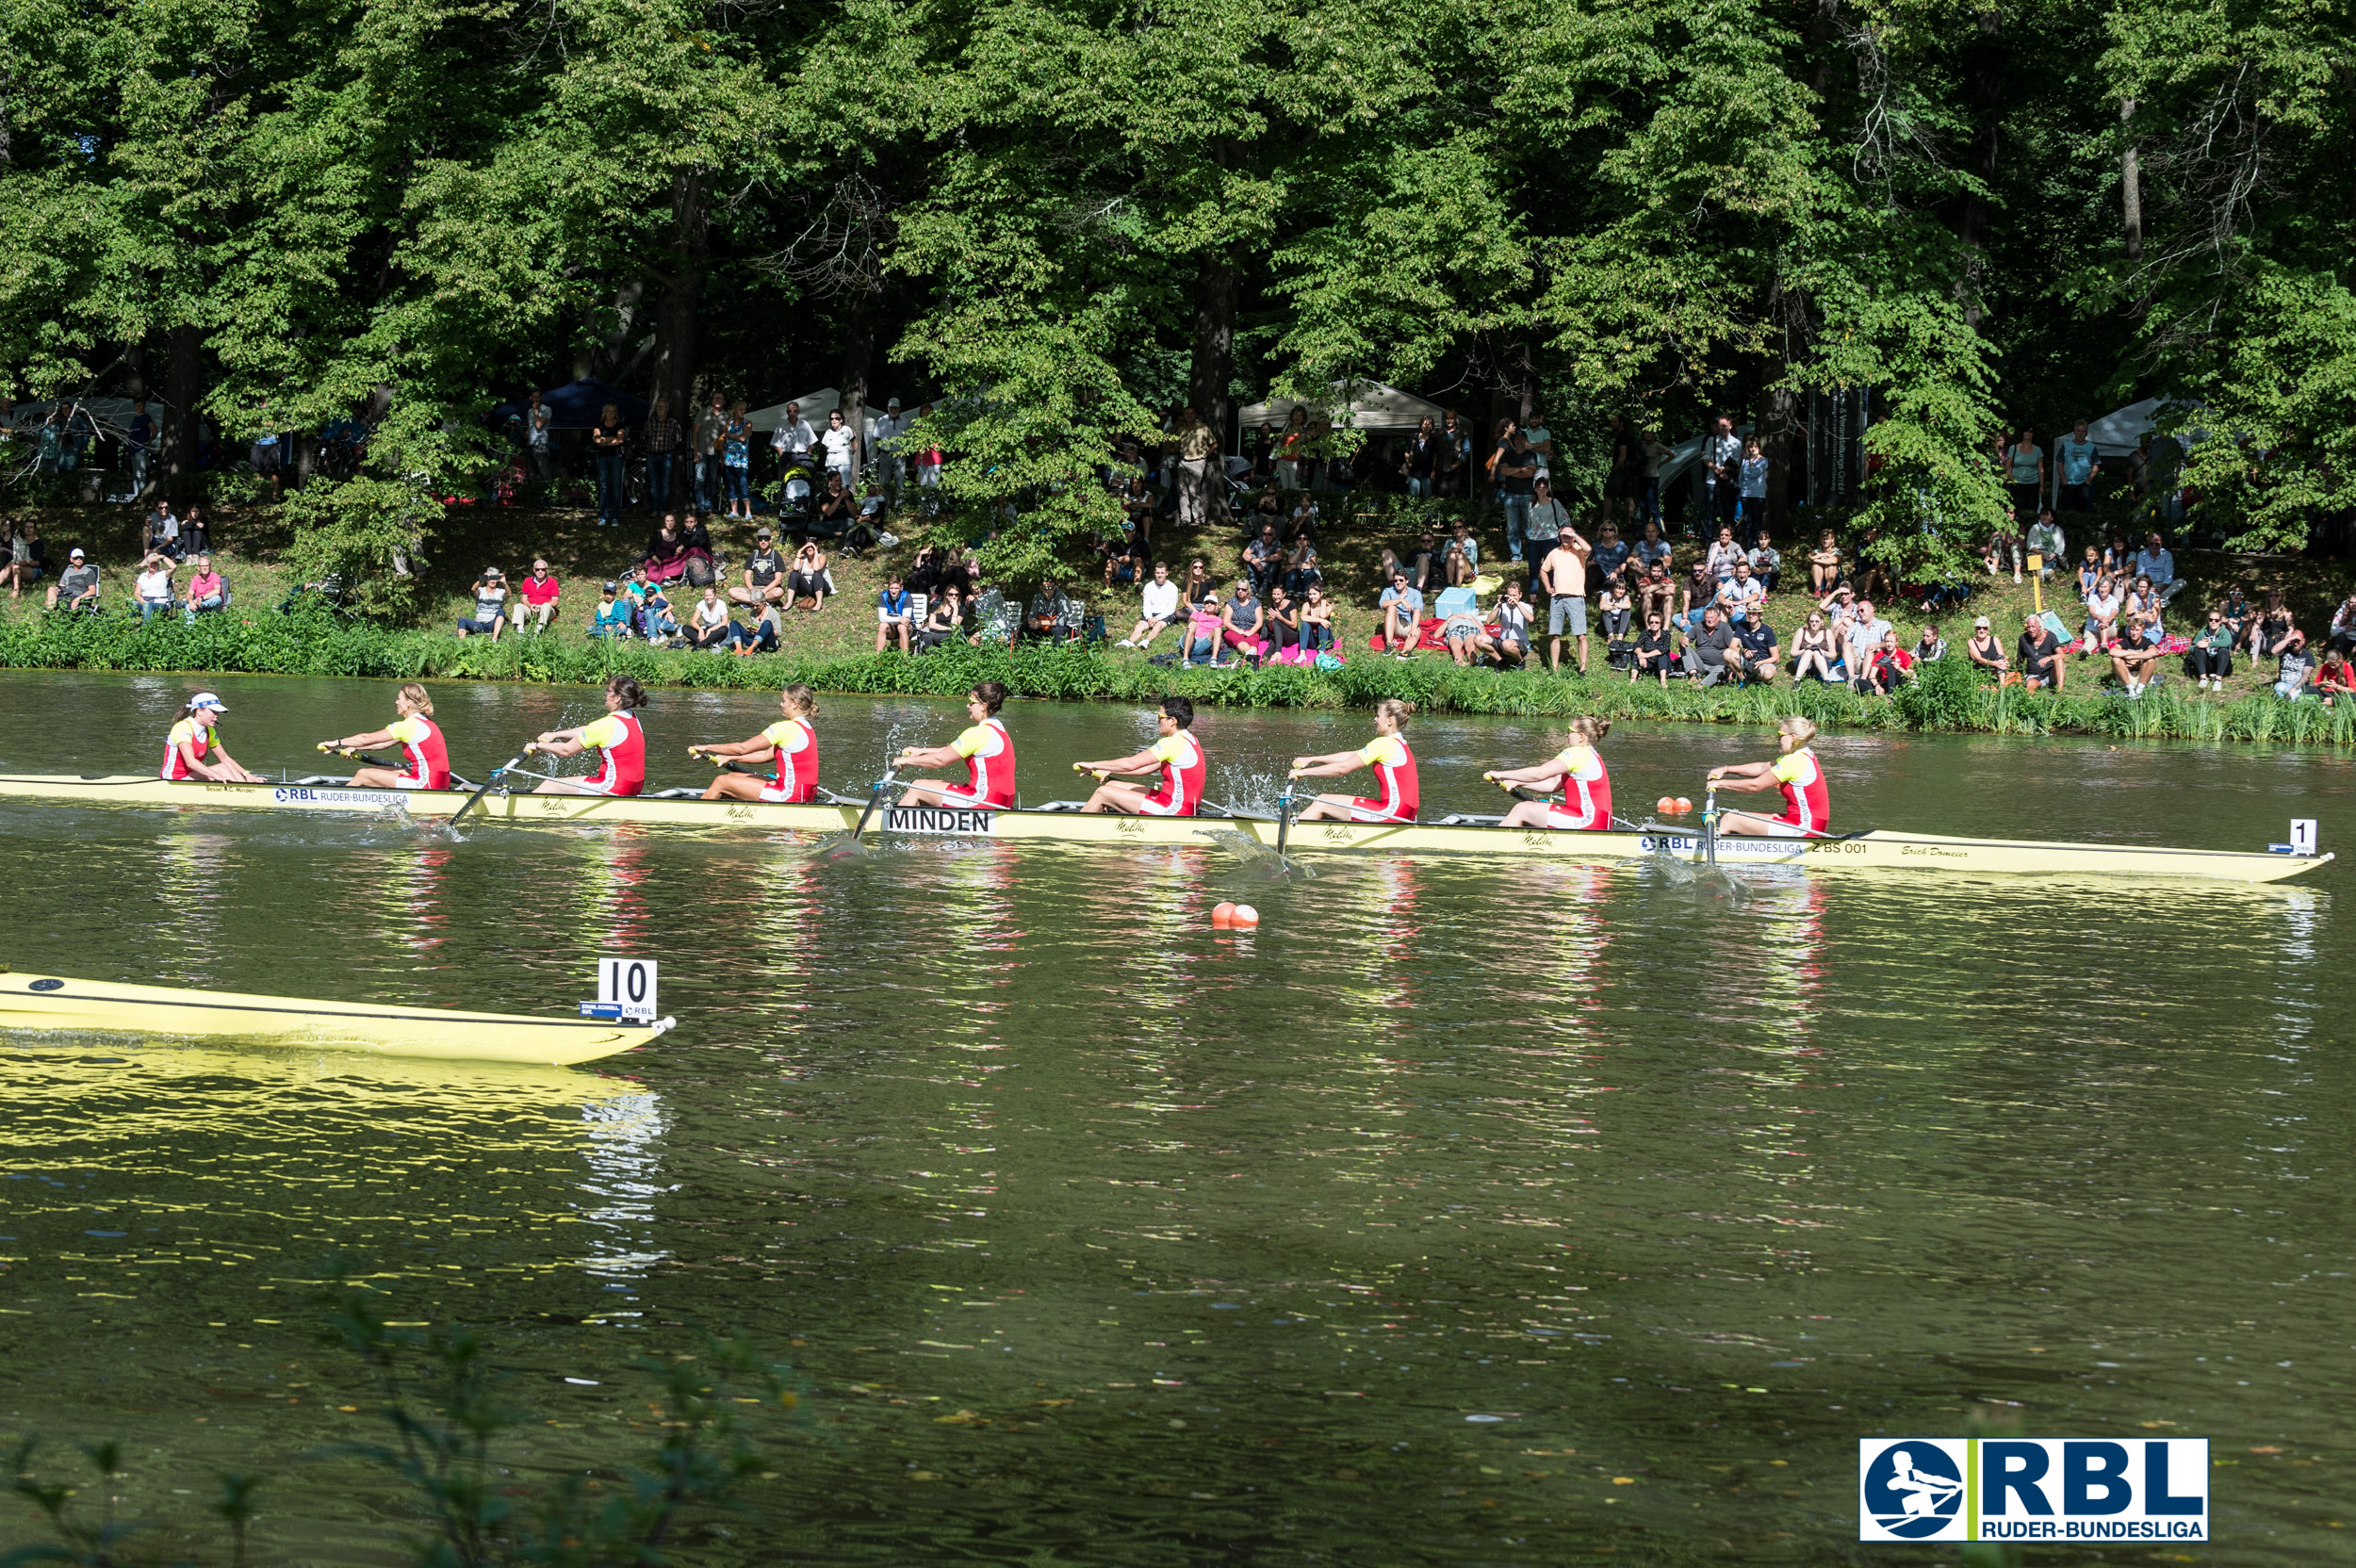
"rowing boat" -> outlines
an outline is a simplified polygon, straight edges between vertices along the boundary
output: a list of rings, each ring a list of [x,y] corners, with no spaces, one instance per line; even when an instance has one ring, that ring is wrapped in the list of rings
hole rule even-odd
[[[2062,876],[2119,875],[2266,883],[2299,875],[2333,859],[2331,854],[2241,852],[2133,845],[1972,839],[1879,830],[1804,841],[1721,837],[1715,858],[1725,865]],[[1413,824],[1292,823],[1286,851],[1448,855],[1583,862],[1661,856],[1699,862],[1709,849],[1700,832],[1653,824],[1630,832],[1546,831],[1497,826],[1495,818],[1454,816]],[[169,782],[149,776],[0,776],[0,796],[88,804],[246,808],[295,813],[402,813],[417,819],[447,819],[467,797],[464,792],[360,790],[334,784]],[[888,807],[877,812],[869,837],[1149,845],[1200,844],[1208,836],[1230,833],[1264,849],[1276,845],[1278,825],[1272,816],[1176,819],[1082,814],[1069,802],[1028,810]],[[789,805],[672,796],[600,797],[494,792],[485,796],[477,813],[493,822],[574,825],[630,824],[687,828],[756,828],[821,834],[850,830],[858,819],[860,803]]]
[[[643,1027],[597,1019],[560,1019],[312,1000],[189,988],[123,984],[11,972],[0,974],[0,1029],[157,1035],[183,1038],[225,1037],[405,1057],[567,1066],[609,1056],[646,1044],[673,1025],[669,1018]]]

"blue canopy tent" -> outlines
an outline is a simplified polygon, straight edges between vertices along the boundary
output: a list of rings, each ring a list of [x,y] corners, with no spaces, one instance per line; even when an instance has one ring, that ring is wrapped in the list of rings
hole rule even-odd
[[[552,430],[585,430],[595,427],[605,404],[615,404],[626,426],[642,425],[650,413],[649,401],[594,380],[580,380],[542,393],[543,401],[550,408]],[[497,405],[486,417],[494,427],[504,426],[510,419],[520,419],[529,406],[529,398]]]

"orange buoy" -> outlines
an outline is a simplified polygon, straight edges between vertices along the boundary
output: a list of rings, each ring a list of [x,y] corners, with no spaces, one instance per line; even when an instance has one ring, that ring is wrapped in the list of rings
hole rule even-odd
[[[1234,903],[1222,902],[1215,906],[1210,919],[1214,929],[1227,929],[1233,927],[1237,907]]]
[[[1232,924],[1235,929],[1255,929],[1259,922],[1259,914],[1254,906],[1239,904],[1232,906]]]
[[[1656,809],[1661,814],[1673,814],[1678,809],[1678,804],[1675,797],[1663,796],[1657,801]]]
[[[1687,797],[1678,797],[1674,804],[1677,813],[1682,814],[1691,813],[1694,808],[1693,801]]]

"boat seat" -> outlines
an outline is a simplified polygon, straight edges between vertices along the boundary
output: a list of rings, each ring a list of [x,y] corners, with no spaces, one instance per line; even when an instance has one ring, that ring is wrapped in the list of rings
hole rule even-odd
[[[1451,814],[1441,818],[1438,825],[1450,826],[1474,826],[1494,827],[1502,822],[1502,815]]]
[[[681,799],[701,797],[701,791],[693,788],[679,787],[656,792],[646,797],[657,799]]]
[[[1029,809],[1045,812],[1077,812],[1083,810],[1086,801],[1065,800],[1048,802]]]

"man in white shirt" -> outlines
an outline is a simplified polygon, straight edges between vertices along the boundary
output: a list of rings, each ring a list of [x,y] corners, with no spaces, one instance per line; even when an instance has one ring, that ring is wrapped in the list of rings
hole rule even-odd
[[[841,476],[846,488],[850,486],[853,457],[857,443],[856,433],[846,425],[842,411],[838,408],[829,412],[827,429],[818,437],[824,450],[826,466],[831,472]]]
[[[2037,521],[2028,530],[2027,549],[2030,554],[2041,557],[2041,575],[2050,577],[2066,565],[2066,538],[2055,519],[2053,509],[2042,508]]]
[[[1729,416],[1720,416],[1715,421],[1713,432],[1705,441],[1702,454],[1707,520],[1731,529],[1737,519],[1740,470],[1742,449]]]
[[[1753,575],[1747,559],[1735,562],[1732,575],[1721,583],[1714,601],[1730,623],[1745,621],[1750,614],[1763,606],[1765,596],[1764,584]]]
[[[888,400],[885,413],[874,421],[870,434],[870,451],[873,455],[873,465],[886,487],[896,496],[903,477],[898,451],[899,437],[906,431],[908,421],[903,416],[901,400],[895,396]]]
[[[1140,617],[1131,634],[1118,645],[1124,647],[1146,648],[1176,619],[1180,595],[1180,586],[1170,579],[1167,563],[1156,561],[1152,579],[1142,589]]]
[[[1857,690],[1869,690],[1869,674],[1873,651],[1878,648],[1885,634],[1892,629],[1890,623],[1880,618],[1871,601],[1859,598],[1846,624],[1841,629],[1847,676]]]
[[[811,426],[802,417],[798,401],[789,401],[784,416],[773,433],[771,447],[784,464],[805,463],[818,437]]]

